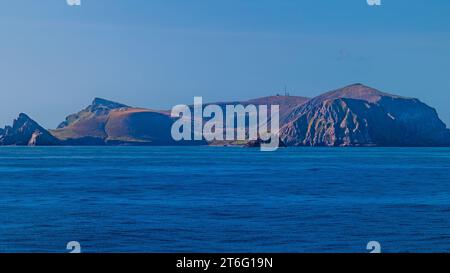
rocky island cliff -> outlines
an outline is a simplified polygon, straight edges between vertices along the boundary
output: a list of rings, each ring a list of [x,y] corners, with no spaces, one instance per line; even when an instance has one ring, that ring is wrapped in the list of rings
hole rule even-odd
[[[50,146],[59,145],[63,144],[54,136],[47,130],[42,127],[37,123],[25,114],[21,113],[18,118],[14,120],[12,126],[7,126],[3,129],[0,129],[0,145],[11,145],[24,146],[22,145],[35,146],[39,145],[42,146]]]
[[[354,84],[311,98],[288,96],[272,96],[240,102],[219,103],[219,105],[234,104],[248,105],[275,104],[280,105],[280,128],[279,135],[283,145],[290,146],[450,146],[450,131],[440,119],[435,109],[415,98],[408,98],[390,94],[361,84]],[[175,120],[170,115],[170,111],[162,111],[133,107],[96,97],[91,104],[81,111],[70,115],[54,130],[46,130],[25,114],[20,114],[13,124],[0,130],[0,145],[20,145],[40,146],[63,145],[208,145],[207,141],[185,142],[175,142],[171,136],[171,126]],[[246,146],[252,146],[252,142]]]
[[[280,135],[283,141],[289,146],[448,146],[450,142],[450,132],[439,118],[436,110],[414,98],[406,98],[385,93],[361,84],[355,84],[323,94],[294,109],[280,130]]]

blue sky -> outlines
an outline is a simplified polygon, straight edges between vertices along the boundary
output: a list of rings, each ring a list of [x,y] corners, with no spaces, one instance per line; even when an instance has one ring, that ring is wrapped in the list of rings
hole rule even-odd
[[[444,122],[450,124],[450,0],[382,0],[382,7],[369,7],[365,0],[89,0],[82,0],[82,7],[69,7],[64,0],[0,0],[0,91],[2,106],[0,110],[0,126],[11,123],[19,112],[25,112],[46,127],[53,128],[67,115],[88,105],[94,97],[103,97],[131,105],[162,109],[168,109],[179,103],[193,103],[193,96],[203,96],[205,101],[221,101],[254,98],[278,93],[286,84],[292,95],[315,96],[322,92],[356,82],[361,82],[387,92],[418,98],[436,108]]]

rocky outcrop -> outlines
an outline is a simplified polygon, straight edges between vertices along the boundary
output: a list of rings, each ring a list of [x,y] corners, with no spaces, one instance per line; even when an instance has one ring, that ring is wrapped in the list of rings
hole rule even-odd
[[[439,118],[435,110],[416,99],[391,95],[360,84],[356,84],[339,89],[314,98],[307,103],[295,109],[290,115],[287,123],[280,129],[280,136],[287,145],[294,146],[450,146],[450,132]]]
[[[111,110],[125,108],[130,108],[127,105],[107,100],[100,98],[94,98],[92,104],[87,107],[83,110],[77,113],[68,116],[65,121],[60,124],[57,128],[59,129],[67,127],[78,121],[87,119],[92,118],[96,116],[104,116],[108,114]]]
[[[270,144],[270,141],[265,141],[259,138],[256,140],[250,141],[245,144],[244,147],[251,148],[259,148],[263,145],[261,144]],[[278,144],[278,148],[286,148],[287,146],[280,138]]]
[[[6,126],[5,129],[0,130],[0,145],[35,146],[39,145],[43,146],[47,146],[60,145],[60,141],[52,135],[45,129],[25,114],[21,113],[18,118],[14,121],[12,126]]]

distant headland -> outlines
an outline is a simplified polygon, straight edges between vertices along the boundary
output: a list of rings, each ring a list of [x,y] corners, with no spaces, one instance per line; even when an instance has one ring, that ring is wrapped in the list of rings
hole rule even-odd
[[[407,98],[386,93],[359,83],[334,90],[312,98],[293,96],[273,96],[238,102],[218,103],[218,105],[233,104],[280,105],[280,127],[279,136],[283,146],[387,146],[413,147],[428,146],[433,147],[450,146],[450,131],[439,117],[435,109],[414,98]],[[0,130],[0,146],[10,145],[23,146],[48,146],[67,145],[78,146],[121,145],[169,146],[176,145],[232,145],[251,146],[256,142],[242,143],[210,143],[206,141],[174,141],[171,136],[171,127],[175,120],[168,110],[156,110],[132,107],[127,105],[99,98],[95,98],[91,104],[81,111],[70,115],[55,129],[45,129],[23,112],[14,121],[12,125]]]

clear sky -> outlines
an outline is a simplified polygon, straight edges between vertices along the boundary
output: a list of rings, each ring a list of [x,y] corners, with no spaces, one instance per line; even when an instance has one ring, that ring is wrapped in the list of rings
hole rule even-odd
[[[94,97],[102,97],[135,106],[163,109],[169,109],[177,103],[193,103],[193,96],[203,96],[205,101],[239,100],[275,94],[287,85],[291,95],[314,96],[322,92],[356,82],[360,82],[387,92],[419,98],[437,109],[442,119],[450,126],[450,0],[382,0],[382,7],[372,7],[362,0],[83,0],[81,7],[69,7],[64,0],[0,0],[0,125],[10,124],[19,112],[24,112],[48,128],[53,128],[69,114],[87,106]]]

